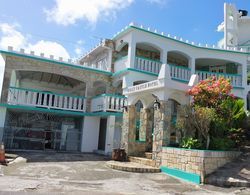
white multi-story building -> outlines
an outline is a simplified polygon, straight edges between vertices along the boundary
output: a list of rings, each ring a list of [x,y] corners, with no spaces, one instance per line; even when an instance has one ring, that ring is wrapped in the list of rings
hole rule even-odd
[[[132,23],[119,32],[111,39],[104,40],[76,62],[66,61],[62,58],[56,59],[52,56],[47,57],[43,54],[37,55],[33,52],[28,53],[23,50],[17,51],[10,47],[5,51],[0,51],[0,95],[1,99],[0,106],[0,138],[8,149],[34,149],[41,150],[45,149],[88,152],[99,151],[106,154],[110,153],[114,147],[118,147],[121,139],[124,147],[132,153],[135,149],[130,150],[128,145],[132,142],[132,147],[142,152],[154,150],[153,144],[156,139],[156,123],[153,106],[156,101],[160,107],[167,108],[162,110],[162,114],[168,115],[173,122],[178,113],[177,105],[186,105],[191,101],[185,92],[198,81],[213,76],[217,78],[222,77],[230,79],[235,96],[244,99],[247,107],[248,94],[250,90],[248,83],[248,72],[250,65],[250,18],[244,10],[238,11],[232,4],[224,4],[224,22],[218,26],[218,31],[224,31],[224,38],[219,42],[218,46],[205,44],[199,44]],[[164,123],[163,119],[158,121],[165,130],[169,127]],[[146,122],[142,121],[143,117],[147,118]],[[167,132],[172,136],[174,132]],[[166,135],[166,140],[171,138]]]

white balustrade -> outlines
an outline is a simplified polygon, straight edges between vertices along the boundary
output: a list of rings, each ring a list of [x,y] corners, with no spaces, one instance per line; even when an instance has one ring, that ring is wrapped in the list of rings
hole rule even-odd
[[[148,82],[133,86],[129,87],[128,88],[126,92],[126,93],[130,94],[129,93],[139,92],[143,91],[157,88],[165,86],[164,85],[164,79],[157,79],[159,80],[155,80]]]
[[[136,56],[135,61],[135,69],[136,69],[149,72],[157,74],[159,73],[162,63],[162,62],[155,60],[153,60],[149,59]]]
[[[230,80],[232,86],[235,87],[242,87],[242,76],[237,74],[233,74],[219,73],[210,72],[202,71],[196,71],[196,75],[197,73],[199,77],[199,81],[202,80],[204,80],[210,77],[216,77],[214,78],[219,79],[221,77],[223,77]]]
[[[102,94],[102,95],[95,97],[91,100],[91,112],[97,112],[104,111],[104,112],[108,111],[117,112],[121,112],[123,111],[123,107],[127,105],[127,101],[125,97],[124,96],[120,96],[109,94]]]
[[[39,107],[51,109],[58,109],[63,110],[78,111],[85,112],[84,97],[76,96],[65,95],[52,93],[50,92],[46,92],[19,88],[11,87],[9,88],[8,99],[8,104],[17,105],[21,105]]]
[[[170,69],[170,75],[172,79],[175,79],[183,81],[189,81],[191,74],[191,70],[188,68],[187,68],[180,66],[169,65]]]

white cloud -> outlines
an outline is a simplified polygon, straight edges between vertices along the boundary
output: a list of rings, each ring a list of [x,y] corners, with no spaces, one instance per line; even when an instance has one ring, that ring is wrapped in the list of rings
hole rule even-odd
[[[16,48],[19,48],[26,44],[26,39],[20,32],[15,29],[19,27],[19,25],[17,24],[13,24],[11,25],[7,23],[0,23],[0,31],[2,34],[0,41],[0,48],[6,49],[10,45]]]
[[[66,59],[70,58],[70,57],[66,49],[61,45],[56,42],[47,41],[41,40],[34,44],[29,44],[28,49],[34,51],[38,53],[43,53],[56,56],[57,57],[64,57]]]
[[[162,5],[166,4],[169,0],[145,0],[148,2],[152,4],[157,4]]]
[[[47,20],[56,22],[58,24],[64,25],[66,26],[71,24],[75,24],[77,20],[84,20],[88,21],[91,25],[95,25],[98,20],[110,17],[112,18],[116,16],[116,13],[120,10],[125,8],[129,6],[133,3],[134,0],[54,0],[56,1],[56,5],[51,9],[46,9],[45,12],[47,16]]]
[[[62,57],[66,59],[71,57],[70,56],[66,49],[60,44],[56,42],[42,40],[38,41],[35,43],[29,43],[29,36],[23,34],[17,29],[20,28],[20,25],[16,24],[0,23],[0,35],[1,33],[0,40],[0,49],[7,49],[8,46],[13,46],[15,50],[17,50],[21,48],[23,48],[30,51],[34,51],[38,54],[43,53],[45,53],[46,56],[53,55],[56,57]]]

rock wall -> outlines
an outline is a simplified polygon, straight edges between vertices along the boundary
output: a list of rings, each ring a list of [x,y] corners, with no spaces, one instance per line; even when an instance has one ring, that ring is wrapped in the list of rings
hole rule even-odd
[[[200,150],[196,150],[179,148],[167,147],[163,147],[162,152],[162,166],[170,168],[175,169],[181,170],[188,173],[193,173],[199,175],[202,183],[204,183],[204,180],[206,176],[214,171],[218,168],[222,166],[236,158],[240,155],[240,152],[230,151],[222,151]]]

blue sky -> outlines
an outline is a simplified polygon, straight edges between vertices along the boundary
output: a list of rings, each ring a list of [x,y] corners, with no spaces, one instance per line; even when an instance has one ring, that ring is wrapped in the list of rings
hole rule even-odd
[[[100,38],[110,38],[132,21],[144,26],[173,35],[196,42],[214,44],[224,35],[215,31],[218,25],[223,21],[223,6],[224,0],[39,0],[0,0],[0,48],[4,49],[9,45],[14,45],[15,48],[24,48],[30,50],[34,50],[40,53],[41,51],[48,55],[52,53],[57,56],[70,57],[74,58],[87,51],[97,44]],[[238,9],[246,9],[250,11],[250,0],[228,0],[227,2],[234,3]]]

